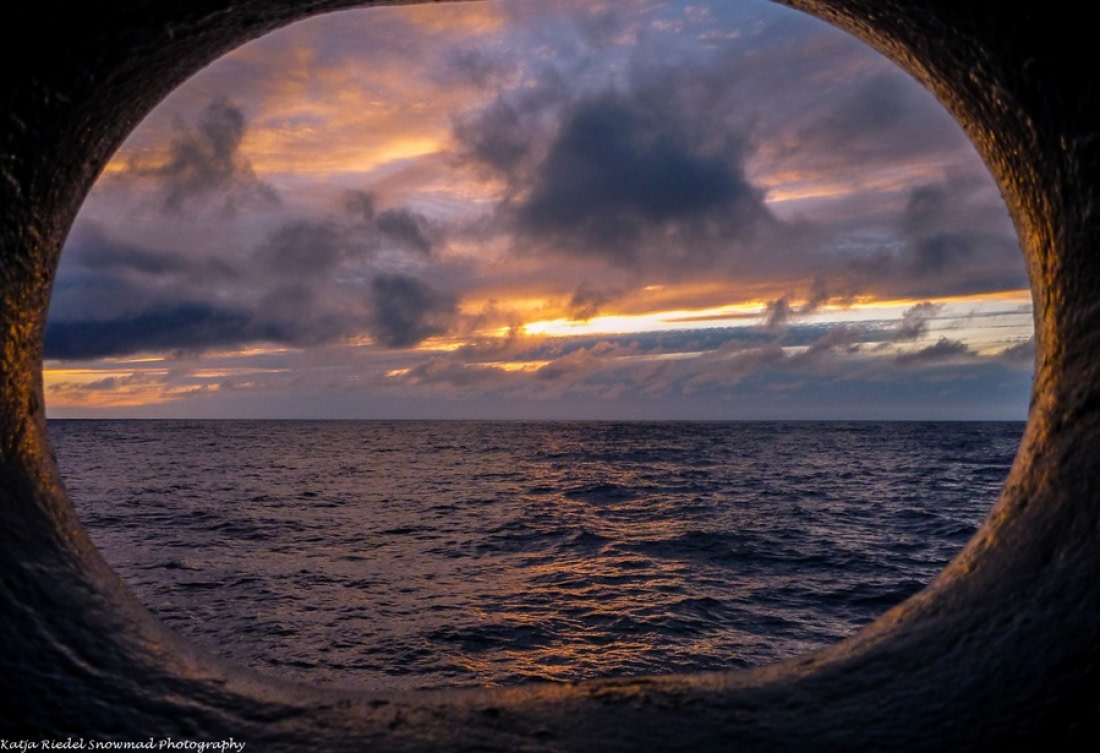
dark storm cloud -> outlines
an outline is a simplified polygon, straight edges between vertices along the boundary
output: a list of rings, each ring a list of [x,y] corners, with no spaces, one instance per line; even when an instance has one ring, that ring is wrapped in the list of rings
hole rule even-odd
[[[801,181],[812,195],[820,186],[822,199],[796,199],[774,205],[773,210],[788,221],[797,235],[782,263],[764,271],[775,278],[811,272],[827,284],[836,299],[867,295],[914,298],[1022,289],[1027,282],[1015,232],[1002,200],[960,128],[929,93],[887,62],[867,55],[854,41],[806,34],[789,44],[771,46],[763,38],[748,56],[736,45],[695,78],[683,77],[681,88],[701,87],[709,96],[679,97],[694,104],[684,112],[721,113],[743,133],[754,175],[789,174],[798,188]],[[777,251],[770,242],[754,244],[753,252],[767,259]],[[752,102],[752,116],[738,118],[738,108]],[[769,76],[755,75],[750,66],[769,66]],[[784,193],[785,185],[778,183],[776,194]]]
[[[274,343],[299,347],[316,346],[334,342],[362,331],[366,317],[363,306],[349,305],[348,298],[359,290],[347,291],[320,281],[306,280],[273,285],[255,300],[252,310],[257,321],[263,325],[262,331],[266,336],[243,337],[234,343],[239,346],[262,340]]]
[[[535,83],[503,91],[488,106],[462,115],[455,120],[454,134],[461,147],[466,161],[502,175],[514,182],[522,179],[546,134],[548,121],[556,120],[562,107],[569,101],[571,94],[564,80],[551,70],[544,70]]]
[[[497,210],[495,232],[509,239],[520,254],[565,257],[604,264],[628,273],[671,273],[681,277],[701,274],[744,254],[748,244],[780,226],[765,206],[764,195],[745,176],[744,114],[730,101],[715,109],[711,88],[697,86],[698,62],[670,67],[639,67],[622,82],[603,80],[587,67],[592,63],[580,58],[561,65],[582,72],[569,78],[557,67],[545,66],[483,107],[457,119],[454,133],[466,161],[504,181],[507,189]],[[624,30],[613,14],[592,27],[616,38]]]
[[[920,277],[953,275],[959,270],[965,270],[982,262],[978,255],[1002,257],[995,261],[1006,262],[1022,256],[1010,237],[997,237],[976,226],[972,213],[960,218],[956,207],[966,203],[966,184],[944,184],[919,186],[911,192],[902,221],[902,232],[908,243],[909,273]]]
[[[291,221],[278,228],[254,254],[258,269],[288,276],[317,276],[331,270],[347,253],[347,239],[339,226],[330,222],[312,220]]]
[[[79,220],[66,242],[63,258],[64,262],[59,271],[59,282],[63,285],[69,281],[83,277],[114,278],[146,282],[151,280],[182,279],[194,277],[210,280],[236,278],[237,271],[232,264],[223,259],[199,254],[185,254],[175,249],[145,246],[112,237],[97,223]]]
[[[899,244],[894,252],[872,254],[857,275],[868,290],[880,291],[884,294],[913,297],[977,294],[987,292],[1026,289],[1028,283],[1019,244],[1003,206],[991,206],[989,194],[968,178],[918,186],[910,192],[905,210],[900,219],[898,231]],[[849,264],[849,271],[857,269]]]
[[[428,257],[432,253],[433,243],[429,236],[431,231],[427,220],[421,215],[404,208],[394,208],[383,211],[376,216],[375,223],[378,231],[389,241],[398,247]]]
[[[868,294],[883,298],[929,298],[970,295],[1026,289],[1028,284],[1020,246],[1003,205],[986,184],[967,177],[916,186],[908,191],[903,212],[895,213],[887,233],[849,234],[842,227],[832,240],[822,231],[821,241],[809,244],[806,255],[799,255],[806,266],[816,266],[820,278],[825,280],[836,299],[849,299]],[[826,248],[813,257],[813,249]],[[812,236],[817,230],[804,228]],[[869,223],[870,217],[859,221]]]
[[[302,347],[334,342],[367,331],[389,347],[408,347],[445,330],[455,313],[457,298],[411,277],[374,277],[378,254],[384,250],[389,264],[410,258],[423,262],[431,250],[426,223],[413,211],[396,207],[377,212],[369,194],[349,194],[340,214],[287,220],[250,248],[207,249],[191,254],[172,248],[144,247],[110,238],[93,223],[79,223],[67,246],[52,301],[47,340],[47,358],[88,359],[154,351],[200,352],[213,348],[233,348],[260,342]]]
[[[430,255],[432,248],[430,224],[418,213],[402,207],[390,208],[379,212],[374,209],[373,198],[368,194],[349,192],[344,198],[345,218],[320,215],[309,219],[291,219],[280,226],[252,251],[249,263],[260,279],[272,276],[288,276],[308,280],[325,281],[330,279],[334,270],[342,265],[356,265],[368,262],[380,252],[403,253],[417,259]]]
[[[745,235],[756,224],[769,216],[763,205],[762,194],[750,185],[734,155],[699,143],[664,100],[647,101],[641,97],[628,98],[613,92],[584,100],[567,114],[561,131],[535,175],[529,196],[515,208],[517,231],[528,241],[552,240],[557,251],[579,257],[601,257],[617,265],[634,265],[656,235],[679,235],[681,243],[696,236],[696,226],[721,219],[729,240]]]
[[[949,192],[945,186],[937,185],[922,185],[912,190],[909,195],[901,225],[903,232],[910,236],[916,237],[927,231],[929,226],[934,226],[941,222],[949,205]]]
[[[355,236],[346,239],[346,244],[352,247],[351,253],[374,253],[381,250],[409,252],[420,257],[430,257],[437,244],[443,240],[443,229],[421,213],[404,206],[396,206],[379,210],[377,198],[370,192],[353,190],[345,192],[342,198],[342,210],[353,223],[348,229]]]
[[[79,221],[67,241],[52,294],[50,320],[74,322],[82,320],[95,321],[129,317],[141,311],[176,302],[196,300],[194,283],[204,286],[230,284],[238,279],[238,271],[233,264],[216,257],[184,254],[175,249],[144,246],[110,237],[96,222]]]
[[[256,322],[249,312],[216,307],[200,302],[182,302],[151,308],[134,315],[99,321],[49,321],[45,337],[45,357],[49,359],[90,359],[124,355],[145,351],[200,350],[212,347],[232,345],[251,340],[280,340],[282,335]]]
[[[956,124],[913,82],[883,61],[871,61],[851,42],[808,42],[804,37],[779,44],[760,39],[750,54],[735,44],[722,53],[683,60],[632,58],[622,79],[596,84],[582,60],[570,63],[587,74],[571,79],[561,76],[563,66],[542,68],[485,106],[456,119],[455,135],[467,159],[503,179],[508,187],[498,211],[495,232],[511,238],[520,253],[566,257],[603,264],[623,274],[614,283],[623,291],[664,274],[677,279],[706,276],[742,283],[777,284],[809,276],[815,283],[806,299],[789,299],[790,313],[810,312],[826,302],[867,295],[916,298],[1018,289],[1026,285],[1018,243],[1004,207]],[[959,156],[943,179],[916,187],[899,212],[897,193],[854,189],[851,195],[828,199],[843,210],[780,222],[765,202],[766,194],[748,178],[747,164],[815,179],[834,186],[855,185],[878,169],[898,175],[924,164],[941,164],[946,155]],[[804,90],[807,77],[823,83],[808,102]],[[771,76],[759,76],[760,65],[778,66]],[[832,66],[852,73],[845,76],[827,74]],[[615,21],[613,38],[625,29]],[[582,319],[590,309],[576,305]]]
[[[911,268],[914,274],[921,276],[937,275],[943,273],[949,266],[965,266],[974,249],[974,244],[965,235],[954,233],[936,233],[915,239],[912,250],[912,261]]]
[[[71,245],[66,255],[67,265],[77,264],[87,269],[99,271],[120,270],[128,270],[139,274],[156,276],[181,272],[190,266],[188,260],[178,254],[140,247],[133,244],[109,240],[100,229],[92,225],[85,224],[78,229],[79,240]]]
[[[457,299],[454,295],[439,290],[416,278],[400,274],[390,274],[376,276],[371,283],[371,314],[367,329],[373,338],[382,345],[391,348],[412,348],[429,337],[446,333],[453,323],[457,314]]]
[[[167,162],[156,167],[139,169],[138,174],[154,177],[161,183],[164,211],[179,213],[189,200],[217,193],[225,196],[224,210],[232,212],[240,201],[251,199],[278,203],[278,197],[273,188],[256,179],[249,163],[239,152],[246,125],[243,113],[226,98],[215,98],[200,114],[197,123],[179,133],[170,145]]]

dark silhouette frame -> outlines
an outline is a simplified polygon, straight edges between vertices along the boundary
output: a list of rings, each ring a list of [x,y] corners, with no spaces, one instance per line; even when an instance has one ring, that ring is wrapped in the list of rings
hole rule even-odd
[[[254,751],[673,750],[831,751],[1066,750],[1096,743],[1100,687],[1100,126],[1091,32],[1064,1],[1018,6],[989,0],[798,0],[789,3],[851,32],[892,58],[933,91],[963,126],[993,172],[1016,224],[1033,285],[1037,342],[1036,373],[1028,428],[1002,496],[981,531],[933,584],[850,639],[798,660],[750,671],[511,688],[410,693],[323,691],[253,676],[204,655],[163,627],[129,594],[87,539],[64,492],[47,439],[41,379],[43,329],[57,257],[77,211],[102,167],[143,116],[186,77],[234,47],[286,23],[323,11],[366,4],[341,0],[131,0],[71,2],[18,0],[4,15],[0,96],[0,444],[0,737],[7,739],[237,739]]]

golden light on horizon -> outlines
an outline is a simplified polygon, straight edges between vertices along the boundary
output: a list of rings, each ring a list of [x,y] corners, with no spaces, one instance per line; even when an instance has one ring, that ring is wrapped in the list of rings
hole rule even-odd
[[[55,292],[56,318],[43,378],[54,406],[106,405],[112,389],[127,406],[140,394],[159,404],[199,390],[223,390],[217,410],[236,410],[236,394],[328,396],[351,410],[420,395],[497,400],[500,395],[649,395],[642,382],[661,372],[662,399],[695,388],[691,368],[717,393],[739,389],[723,358],[759,347],[783,358],[821,341],[809,359],[877,359],[887,371],[891,356],[948,341],[967,357],[999,354],[1031,337],[1029,293],[1022,289],[937,297],[937,290],[984,290],[1021,284],[1022,274],[1005,260],[1012,253],[1011,227],[965,137],[953,141],[906,86],[885,63],[807,27],[799,45],[722,8],[646,4],[615,9],[570,3],[560,14],[529,4],[460,4],[339,11],[253,41],[201,71],[158,107],[117,152],[77,224]]]

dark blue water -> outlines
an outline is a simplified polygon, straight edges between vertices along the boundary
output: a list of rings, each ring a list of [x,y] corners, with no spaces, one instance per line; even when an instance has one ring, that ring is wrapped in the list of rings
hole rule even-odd
[[[94,541],[143,602],[174,628],[239,664],[315,683],[386,687],[437,687],[692,671],[764,664],[837,641],[923,587],[970,538],[995,500],[1019,444],[1023,423],[783,423],[50,421],[50,430],[68,488]]]

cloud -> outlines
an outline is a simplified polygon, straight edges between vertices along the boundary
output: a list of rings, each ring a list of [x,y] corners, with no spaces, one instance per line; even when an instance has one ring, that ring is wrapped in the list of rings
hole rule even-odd
[[[928,322],[936,316],[943,308],[942,304],[935,304],[927,301],[915,305],[903,312],[901,320],[889,339],[893,342],[910,342],[922,338],[928,331]]]
[[[767,303],[765,308],[763,329],[768,332],[775,333],[783,333],[792,320],[813,314],[830,300],[825,279],[821,277],[816,277],[811,284],[808,296],[798,307],[793,304],[790,295],[786,295]]]
[[[834,96],[821,101],[812,113],[812,122],[803,124],[798,133],[797,146],[800,153],[812,153],[811,160],[850,165],[881,163],[887,161],[896,163],[955,148],[966,143],[960,140],[958,126],[934,101],[929,93],[913,83],[904,72],[892,67],[871,67],[865,64],[851,82],[838,82],[831,87]],[[841,58],[841,49],[832,53]]]
[[[942,337],[934,344],[917,351],[903,353],[896,356],[895,361],[899,364],[908,366],[917,365],[933,362],[940,362],[954,360],[961,357],[974,356],[973,351],[963,342]]]
[[[912,251],[912,262],[910,266],[915,275],[926,276],[943,273],[949,265],[956,266],[966,265],[967,257],[973,253],[974,247],[970,239],[963,234],[944,232],[920,237],[914,240]]]
[[[286,223],[273,232],[263,244],[254,251],[254,262],[258,271],[299,278],[304,275],[313,278],[327,273],[349,254],[348,239],[340,227],[330,221],[318,220],[295,220]]]
[[[437,290],[428,284],[411,276],[399,274],[389,274],[376,276],[371,283],[370,317],[367,327],[372,337],[381,345],[391,348],[410,348],[433,336],[445,334],[453,324],[457,314],[457,299],[454,295]]]
[[[766,307],[764,329],[773,332],[781,331],[786,327],[792,312],[788,298],[785,297],[769,302]]]
[[[596,316],[604,306],[613,301],[619,294],[605,289],[598,289],[594,286],[587,283],[583,283],[574,290],[568,305],[569,318],[576,321],[587,321]]]
[[[728,279],[733,294],[748,285],[775,297],[796,281],[814,286],[802,309],[809,313],[831,298],[921,298],[1019,289],[1026,286],[1021,253],[1006,211],[960,129],[919,86],[881,60],[871,61],[853,44],[815,37],[784,40],[779,25],[748,51],[740,44],[700,57],[633,56],[621,75],[596,75],[590,59],[543,67],[515,80],[494,100],[456,118],[455,137],[466,159],[505,184],[490,233],[508,239],[522,256],[573,260],[596,288],[596,266],[607,284],[625,293],[658,280]],[[830,212],[778,220],[768,199],[769,172],[823,183],[822,196],[838,191]],[[806,101],[805,80],[819,81],[823,91]],[[564,267],[547,275],[576,290]],[[560,72],[570,64],[585,74],[571,79]],[[770,62],[776,67],[767,77],[758,72]],[[614,38],[630,36],[624,23]]]
[[[498,367],[457,363],[449,359],[436,357],[429,359],[414,366],[399,377],[402,383],[421,386],[426,385],[443,385],[454,388],[485,388],[497,385],[509,379],[507,372]]]
[[[1032,337],[1027,340],[1008,347],[997,355],[999,359],[1011,363],[1020,363],[1029,365],[1033,365],[1035,360],[1036,354],[1035,339]]]
[[[625,346],[603,340],[590,347],[581,347],[557,358],[539,368],[535,373],[537,379],[547,381],[571,380],[575,381],[607,366],[609,362],[622,357],[635,354],[638,349],[634,346]]]
[[[488,104],[456,116],[453,131],[463,161],[515,181],[523,178],[540,151],[551,127],[560,117],[560,112],[571,96],[565,81],[552,70],[543,69],[535,81],[502,92]]]
[[[375,222],[378,232],[387,240],[397,247],[424,256],[430,256],[434,244],[429,237],[431,230],[428,222],[423,216],[408,209],[399,207],[386,210],[377,215]]]
[[[201,352],[213,348],[238,348],[258,341],[300,347],[332,342],[366,331],[390,347],[409,347],[446,330],[456,315],[456,298],[408,276],[376,274],[377,269],[409,259],[423,259],[424,250],[415,212],[391,209],[373,214],[370,222],[329,216],[285,221],[252,248],[191,255],[169,248],[144,247],[108,238],[96,224],[79,224],[65,253],[66,261],[55,287],[46,337],[46,357],[60,359],[89,359],[159,351]],[[388,217],[387,233],[377,226]]]
[[[691,395],[704,391],[729,389],[750,375],[768,370],[779,372],[818,373],[838,366],[832,356],[859,352],[866,333],[860,329],[843,325],[826,329],[816,326],[795,325],[790,331],[793,347],[753,327],[592,337],[559,338],[529,342],[518,336],[501,337],[497,343],[484,342],[477,348],[463,348],[429,359],[390,378],[400,383],[419,386],[432,385],[438,395],[448,386],[464,392],[474,388],[509,399],[528,398],[544,400],[571,394],[608,397],[635,394],[652,398]],[[519,368],[504,368],[508,362]]]
[[[811,285],[810,295],[798,312],[804,315],[815,313],[822,306],[829,302],[830,296],[827,289],[826,280],[822,277],[815,277]]]
[[[45,357],[49,359],[90,359],[123,355],[145,351],[170,351],[182,348],[198,350],[260,339],[280,339],[279,334],[258,324],[248,312],[226,308],[218,308],[202,302],[182,302],[157,306],[133,315],[98,321],[49,321],[45,335]]]
[[[1000,284],[999,280],[989,278],[990,269],[997,269],[1001,275],[1015,271],[1014,287],[1027,287],[1022,274],[1022,255],[1012,235],[992,232],[985,226],[980,210],[974,213],[966,181],[919,186],[912,190],[901,223],[902,236],[907,239],[908,272],[918,278],[936,277],[960,291],[964,285],[978,284],[985,287]]]
[[[432,260],[433,244],[443,237],[440,227],[412,208],[399,205],[379,208],[376,196],[368,191],[335,192],[321,210],[210,217],[201,221],[137,214],[134,222],[124,224],[80,219],[67,243],[52,299],[46,349],[49,358],[88,359],[158,351],[202,352],[214,348],[236,348],[260,342],[303,347],[334,342],[373,330],[379,341],[406,347],[422,340],[424,331],[436,334],[454,298],[438,294],[429,285],[417,291],[435,296],[419,300],[424,310],[417,312],[415,300],[401,304],[400,290],[381,282],[372,288],[369,281],[396,268],[416,268]],[[210,185],[208,199],[214,202],[237,189],[231,184]],[[453,275],[462,265],[454,262],[433,268],[428,275]],[[144,240],[136,241],[117,236],[125,234]]]
[[[934,303],[916,305],[896,322],[840,327],[806,323],[805,318],[838,301],[917,300],[1022,288],[1026,283],[1018,243],[996,189],[959,129],[922,88],[851,38],[832,34],[815,20],[768,6],[637,4],[620,8],[569,0],[564,4],[509,3],[332,14],[265,38],[203,72],[150,118],[156,134],[136,133],[86,206],[65,251],[50,316],[46,355],[84,360],[143,352],[201,354],[205,365],[253,342],[291,346],[270,351],[295,362],[276,375],[233,372],[222,381],[186,384],[236,392],[308,385],[400,395],[405,388],[434,397],[497,398],[727,396],[749,381],[764,394],[770,379],[822,384],[839,372],[921,380],[932,374],[905,366],[939,359],[951,369],[983,363],[1017,374],[1008,361],[1029,357],[1026,343],[984,360],[954,341],[938,344]],[[525,336],[525,322],[664,312],[701,329],[567,338]],[[451,338],[445,353],[415,347],[439,335]]]
[[[515,206],[516,229],[525,242],[551,246],[556,252],[579,257],[597,256],[618,265],[634,266],[657,236],[682,246],[701,235],[706,224],[721,223],[727,240],[747,237],[755,224],[768,218],[760,193],[749,184],[727,141],[720,150],[692,139],[688,129],[669,107],[654,102],[610,92],[582,101],[567,114],[560,133],[534,175],[529,195]]]
[[[370,192],[361,190],[351,189],[342,193],[342,207],[346,215],[364,223],[370,223],[374,221],[376,210],[376,203],[375,196]]]
[[[488,103],[457,118],[454,134],[465,162],[504,186],[489,232],[505,239],[523,258],[566,259],[587,269],[604,268],[604,280],[621,275],[613,285],[622,289],[670,274],[680,279],[699,278],[711,271],[736,269],[741,279],[789,254],[781,226],[764,205],[764,194],[746,176],[747,145],[743,136],[743,113],[711,109],[710,93],[693,84],[699,70],[696,65],[633,70],[620,82],[573,62],[585,72],[570,80],[554,67],[544,66]],[[773,252],[766,262],[760,249],[770,244]],[[564,267],[553,276],[568,274]]]
[[[169,213],[180,213],[191,200],[217,194],[223,197],[223,208],[228,213],[234,212],[240,203],[250,201],[278,203],[278,195],[273,188],[257,179],[248,160],[241,155],[240,149],[246,126],[243,112],[224,97],[217,97],[199,113],[197,122],[191,127],[183,126],[168,148],[167,161],[154,167],[140,166],[132,170],[137,176],[156,178],[161,185],[162,209]]]
[[[1003,206],[987,206],[985,197],[972,179],[967,178],[917,186],[910,192],[907,204],[899,222],[900,250],[881,286],[885,290],[896,290],[907,295],[933,296],[960,295],[1027,288],[1028,283],[1018,242]]]
[[[145,248],[133,244],[109,240],[98,226],[85,223],[79,227],[76,234],[79,240],[66,255],[67,266],[75,263],[89,270],[104,272],[119,270],[143,276],[160,276],[182,272],[192,266],[192,262],[177,252]]]
[[[444,87],[468,86],[481,90],[500,88],[507,79],[516,75],[518,66],[514,60],[510,60],[481,48],[471,46],[458,46],[445,53],[431,73],[432,78]]]
[[[860,351],[864,342],[865,333],[862,329],[846,325],[840,325],[832,329],[823,336],[812,342],[806,350],[789,358],[789,364],[795,367],[804,368],[818,364],[824,359],[839,350],[851,354]]]
[[[238,269],[227,259],[199,253],[188,254],[171,247],[147,246],[111,237],[99,223],[79,220],[67,241],[52,294],[50,321],[97,321],[132,317],[136,312],[161,307],[167,302],[194,301],[204,297],[194,295],[193,285],[196,280],[208,287],[240,284]]]

